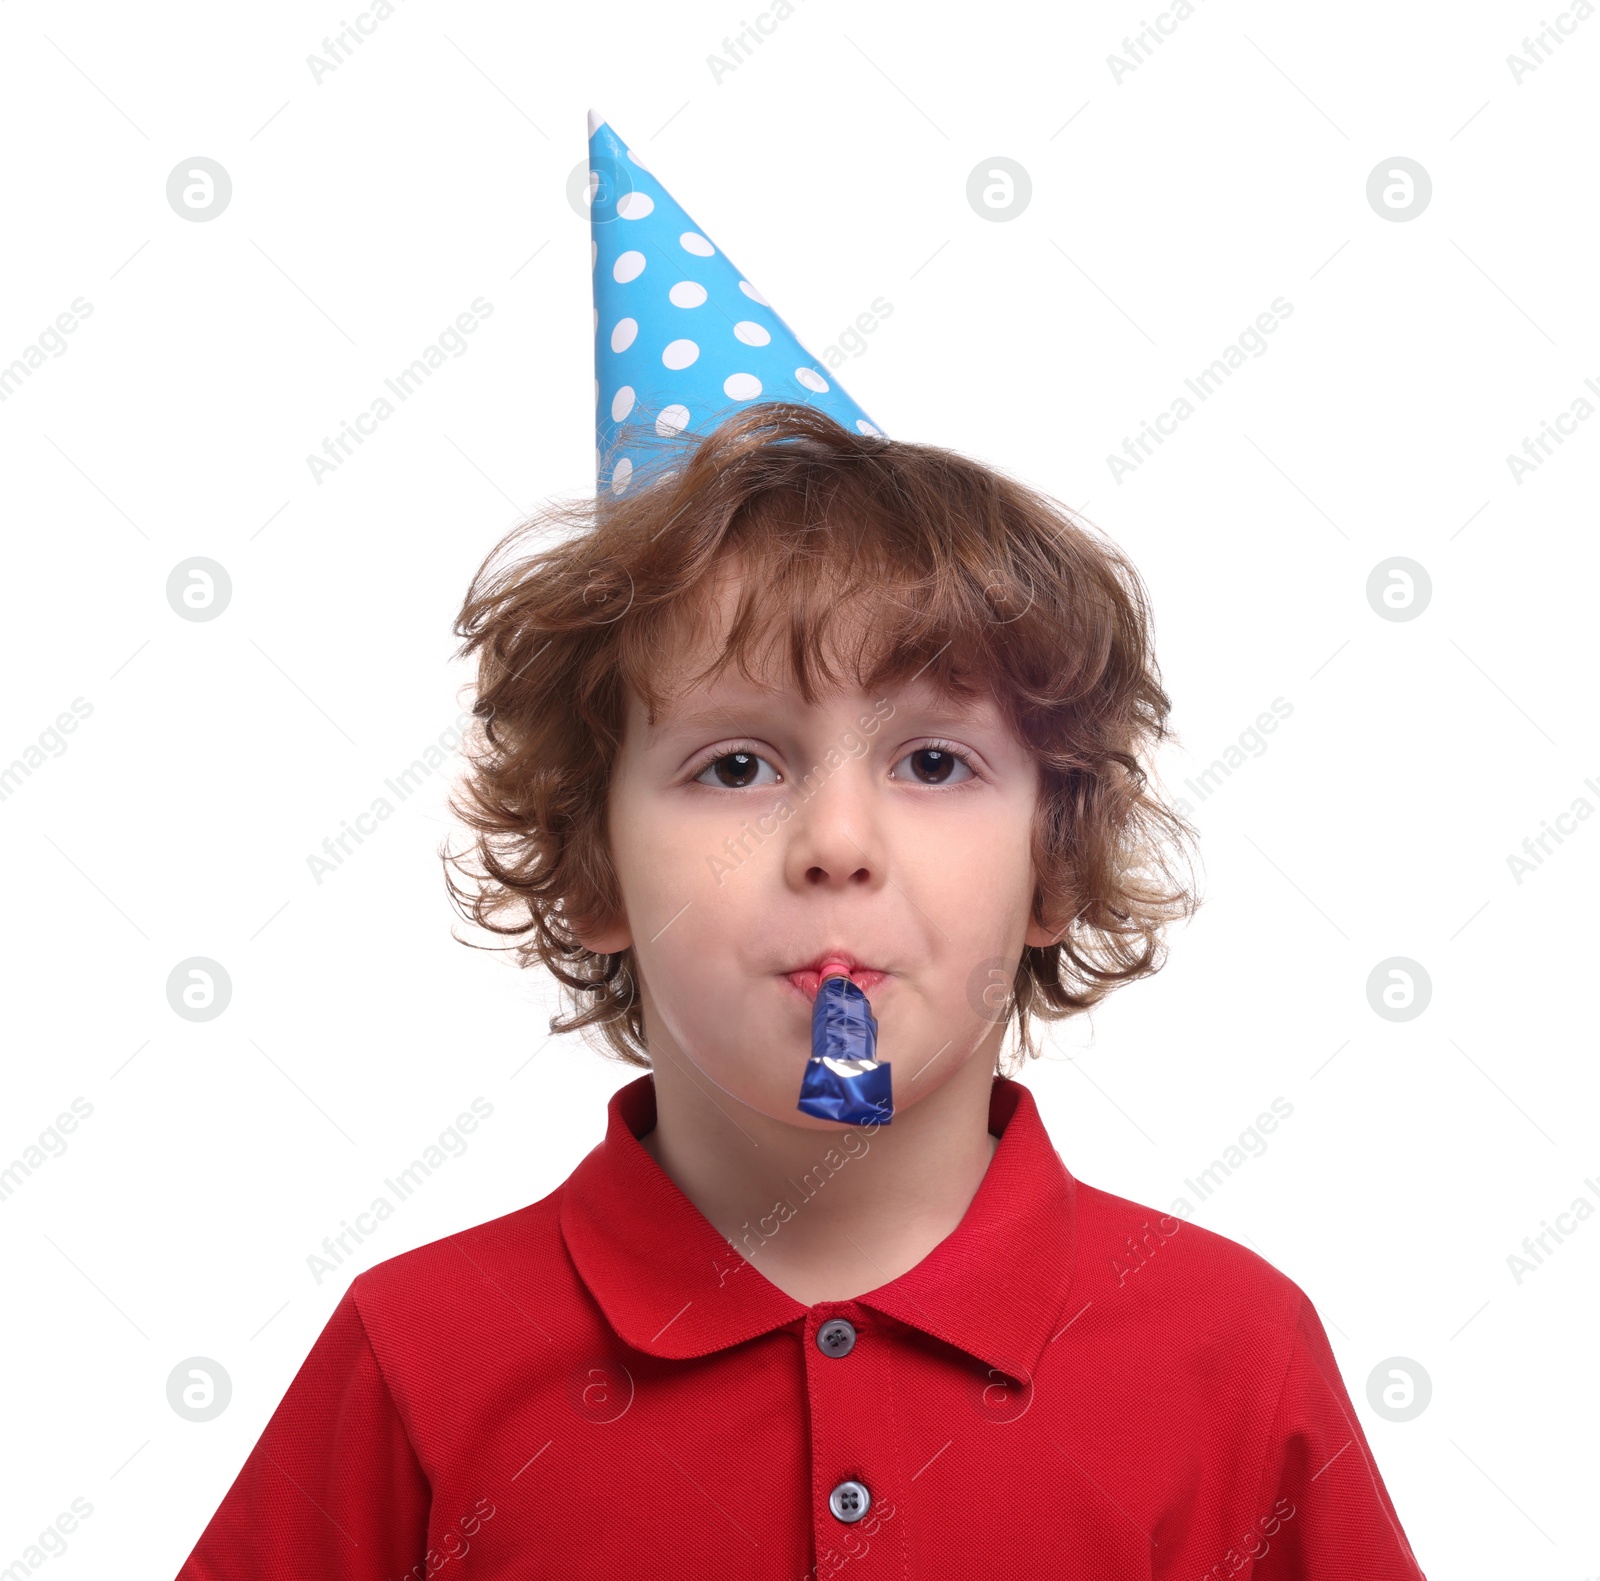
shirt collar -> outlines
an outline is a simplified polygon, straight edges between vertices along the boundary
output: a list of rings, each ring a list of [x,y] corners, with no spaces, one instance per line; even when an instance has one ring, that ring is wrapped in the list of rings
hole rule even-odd
[[[709,1354],[803,1319],[809,1309],[773,1285],[712,1226],[637,1140],[656,1124],[654,1077],[645,1075],[617,1090],[609,1101],[607,1135],[579,1164],[560,1190],[561,1232],[579,1273],[618,1336],[635,1349],[662,1358],[685,1359]],[[858,1303],[958,1347],[1016,1381],[1030,1381],[1067,1301],[1076,1251],[1076,1182],[1051,1144],[1029,1088],[998,1075],[992,1083],[988,1128],[1000,1141],[961,1223],[914,1268],[856,1299]]]

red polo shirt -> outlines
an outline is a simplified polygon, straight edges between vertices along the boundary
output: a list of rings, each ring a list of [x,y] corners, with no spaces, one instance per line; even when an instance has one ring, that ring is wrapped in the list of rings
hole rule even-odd
[[[400,1581],[626,1577],[806,1581],[813,1576],[935,1581],[1042,1574],[1194,1581],[1252,1573],[1262,1581],[1418,1581],[1421,1577],[1314,1310],[1298,1287],[1251,1252],[1215,1234],[1075,1181],[1052,1146],[1027,1087],[997,1077],[989,1117],[1000,1144],[960,1225],[915,1268],[857,1299],[801,1306],[738,1256],[636,1140],[655,1124],[654,1080],[646,1074],[613,1094],[606,1137],[552,1194],[521,1210],[393,1258],[355,1277],[180,1574],[180,1581]]]

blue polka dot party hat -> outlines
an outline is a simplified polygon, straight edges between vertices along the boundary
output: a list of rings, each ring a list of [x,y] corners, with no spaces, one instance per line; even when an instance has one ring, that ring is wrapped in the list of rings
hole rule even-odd
[[[817,407],[853,431],[876,434],[882,431],[805,347],[759,291],[692,219],[600,115],[589,111],[590,206],[595,320],[597,489],[621,494],[663,464],[663,452],[630,440],[626,424],[669,440],[680,434],[702,434],[753,401],[784,401]]]

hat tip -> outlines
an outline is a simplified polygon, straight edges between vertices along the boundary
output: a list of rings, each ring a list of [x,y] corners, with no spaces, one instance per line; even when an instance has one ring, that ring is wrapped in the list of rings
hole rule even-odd
[[[592,137],[597,130],[605,121],[605,117],[592,107],[588,112],[588,136]]]

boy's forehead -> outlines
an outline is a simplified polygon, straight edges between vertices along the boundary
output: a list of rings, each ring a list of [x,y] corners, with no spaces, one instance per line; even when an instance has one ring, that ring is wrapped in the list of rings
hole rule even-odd
[[[640,698],[630,696],[630,706],[651,738],[682,730],[726,728],[730,720],[826,712],[842,706],[886,718],[891,704],[894,713],[914,712],[921,719],[984,723],[998,720],[1000,711],[994,699],[986,695],[961,697],[945,694],[927,680],[919,678],[885,687],[879,695],[870,695],[848,681],[821,693],[809,704],[791,677],[751,680],[732,667],[721,674],[662,695],[654,726],[648,724]]]
[[[731,713],[764,717],[837,709],[842,703],[885,714],[885,702],[930,720],[972,724],[997,722],[1004,712],[988,686],[957,695],[946,691],[920,669],[899,682],[883,682],[870,696],[866,689],[886,644],[874,636],[873,597],[843,599],[828,610],[828,630],[807,668],[816,702],[808,703],[795,675],[788,625],[758,583],[753,589],[758,616],[755,640],[741,644],[742,653],[730,654],[728,640],[747,587],[747,573],[738,554],[726,556],[688,602],[655,635],[647,685],[656,709],[653,723],[644,700],[629,685],[628,714],[648,739],[693,728],[727,729]]]
[[[793,685],[787,642],[794,613],[788,589],[750,570],[738,548],[724,553],[692,595],[682,601],[655,635],[654,656],[667,682],[685,687],[714,669],[732,685],[742,681],[747,668],[756,684],[780,692]],[[867,674],[882,643],[873,639],[877,601],[859,586],[849,597],[838,583],[838,568],[818,567],[818,576],[805,591],[827,605],[827,629],[816,654],[836,675]],[[741,642],[743,665],[727,651],[742,606],[754,623],[747,628],[748,640]]]

